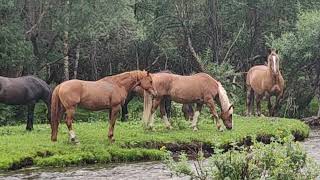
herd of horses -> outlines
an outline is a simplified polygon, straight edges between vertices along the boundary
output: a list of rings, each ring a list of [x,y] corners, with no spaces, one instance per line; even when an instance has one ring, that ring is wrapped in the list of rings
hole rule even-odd
[[[140,96],[144,98],[143,120],[146,127],[154,129],[154,114],[158,107],[160,107],[160,113],[166,128],[171,129],[170,118],[170,114],[171,101],[183,104],[182,108],[185,118],[191,120],[191,127],[195,132],[197,129],[197,122],[203,105],[207,105],[218,130],[222,130],[220,118],[227,129],[233,129],[233,123],[232,116],[234,107],[230,102],[226,92],[221,83],[206,73],[199,73],[187,76],[179,75],[173,73],[169,71],[163,71],[156,73],[150,73],[146,71],[135,70],[103,78],[97,81],[87,81],[75,79],[66,81],[56,86],[53,91],[45,81],[33,76],[27,76],[15,78],[0,77],[0,102],[9,105],[28,105],[27,130],[33,130],[33,112],[36,103],[41,100],[45,103],[48,109],[48,119],[51,124],[51,141],[57,141],[58,126],[61,119],[65,116],[65,121],[69,131],[69,139],[73,142],[78,142],[75,132],[72,126],[77,106],[93,111],[104,110],[109,110],[109,127],[108,138],[110,142],[114,142],[114,129],[117,115],[122,108],[122,119],[128,119],[128,110],[127,105],[134,96]],[[247,115],[251,115],[254,108],[254,98],[256,101],[257,111],[257,115],[261,115],[261,100],[265,97],[268,101],[269,115],[273,116],[283,94],[284,86],[284,81],[279,69],[280,60],[276,50],[272,49],[269,52],[266,65],[260,65],[252,67],[248,72],[246,77],[247,97]],[[276,96],[276,103],[272,106],[270,99],[272,95]],[[217,103],[221,109],[220,114],[217,113],[215,103]],[[195,103],[195,109],[192,108]]]

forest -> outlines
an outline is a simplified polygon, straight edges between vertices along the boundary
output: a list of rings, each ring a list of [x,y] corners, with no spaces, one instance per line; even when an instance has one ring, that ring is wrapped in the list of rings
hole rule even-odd
[[[320,114],[319,102],[320,96],[320,49],[319,45],[320,33],[320,2],[316,0],[232,0],[225,1],[212,0],[95,0],[1,0],[0,11],[0,76],[17,77],[27,75],[35,75],[44,80],[53,87],[57,84],[69,79],[97,80],[103,77],[137,69],[153,72],[164,70],[170,70],[177,74],[186,75],[205,71],[221,82],[226,88],[237,108],[235,110],[240,114],[244,114],[246,89],[245,84],[246,73],[252,66],[266,62],[268,48],[275,48],[279,51],[281,68],[285,81],[285,90],[281,108],[280,116],[291,117],[305,117]],[[1,105],[1,109],[10,111],[1,111],[1,122],[5,123],[7,118],[15,119],[23,117],[23,107],[9,107]]]

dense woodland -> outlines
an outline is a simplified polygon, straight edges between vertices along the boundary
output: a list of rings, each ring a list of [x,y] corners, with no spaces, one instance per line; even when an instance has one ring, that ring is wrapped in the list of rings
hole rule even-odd
[[[320,1],[316,0],[0,0],[0,76],[15,77],[33,74],[43,79],[53,87],[62,81],[75,78],[87,80],[96,80],[102,77],[136,69],[144,69],[154,72],[168,69],[176,73],[185,75],[198,72],[207,72],[224,84],[236,105],[239,114],[243,113],[245,106],[245,88],[244,83],[246,72],[253,65],[265,63],[268,48],[277,48],[281,57],[281,71],[284,76],[286,87],[280,116],[297,117],[317,115],[320,96]],[[6,117],[19,117],[20,108],[7,111],[9,107],[1,105],[1,118]]]

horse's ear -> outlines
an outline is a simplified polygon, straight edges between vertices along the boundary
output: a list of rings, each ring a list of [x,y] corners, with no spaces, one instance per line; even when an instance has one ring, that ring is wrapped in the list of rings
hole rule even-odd
[[[268,48],[268,54],[271,54],[272,50],[272,48]]]
[[[277,55],[279,51],[276,49],[275,52]]]
[[[231,104],[228,110],[228,111],[232,108],[234,108],[234,106],[235,105]]]

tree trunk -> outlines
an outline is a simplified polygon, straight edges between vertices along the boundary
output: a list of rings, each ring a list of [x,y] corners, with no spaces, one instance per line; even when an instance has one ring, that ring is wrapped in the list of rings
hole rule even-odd
[[[209,23],[209,31],[211,34],[211,49],[213,54],[213,58],[212,62],[221,63],[219,57],[220,52],[219,35],[219,31],[218,16],[218,12],[217,14],[218,8],[218,4],[217,0],[208,0],[209,15],[208,19]]]
[[[64,49],[63,51],[64,55],[64,74],[65,80],[69,80],[69,63],[68,48],[68,31],[64,31],[64,39],[63,37]]]
[[[74,75],[73,73],[74,77],[72,78],[77,79],[78,67],[79,60],[80,56],[80,42],[78,42],[76,48],[76,56],[74,64]]]
[[[92,43],[91,58],[90,56],[91,66],[92,64],[91,78],[92,80],[96,80],[98,79],[97,66],[96,58],[97,46],[97,42],[95,39]]]
[[[110,59],[109,62],[109,71],[111,76],[113,72],[112,71],[112,63]]]
[[[189,50],[190,50],[192,55],[194,58],[199,70],[202,72],[206,71],[205,70],[203,66],[200,58],[194,49],[192,45],[192,42],[190,36],[187,37],[189,38],[187,38]]]
[[[139,55],[138,51],[139,49],[137,44],[136,47],[136,69],[139,70],[140,69],[139,66]]]

